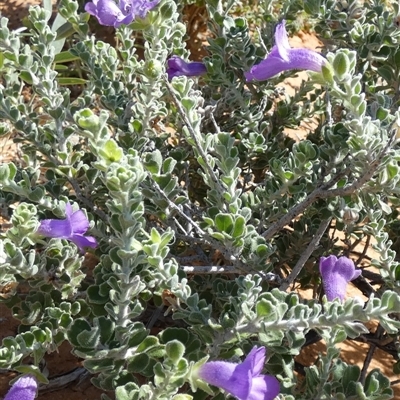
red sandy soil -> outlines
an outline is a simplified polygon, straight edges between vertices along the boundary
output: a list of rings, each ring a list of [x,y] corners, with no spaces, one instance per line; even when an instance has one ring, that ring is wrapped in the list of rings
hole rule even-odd
[[[92,385],[89,379],[85,379],[81,382],[75,381],[71,383],[66,387],[55,391],[43,393],[39,392],[37,400],[86,400],[99,399],[103,391],[96,388]],[[81,361],[71,354],[71,348],[66,341],[56,352],[46,355],[46,367],[49,372],[48,378],[51,379],[68,373],[81,366]],[[15,336],[17,333],[18,321],[13,318],[8,308],[0,303],[0,342],[4,338],[10,336]],[[9,388],[9,381],[14,378],[17,374],[13,372],[2,372],[0,375],[0,394],[5,394]],[[111,398],[113,394],[107,393]]]

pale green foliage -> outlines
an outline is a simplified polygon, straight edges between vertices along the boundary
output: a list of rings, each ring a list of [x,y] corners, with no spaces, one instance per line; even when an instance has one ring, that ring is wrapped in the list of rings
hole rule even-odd
[[[249,5],[233,1],[206,0],[211,35],[205,62],[209,73],[199,80],[180,76],[169,83],[164,72],[169,55],[189,56],[184,43],[186,31],[180,1],[164,0],[144,19],[118,29],[116,46],[101,41],[89,33],[88,17],[74,0],[61,0],[58,21],[62,26],[57,33],[49,24],[50,12],[38,7],[30,8],[30,27],[25,33],[8,31],[6,18],[0,20],[0,134],[13,133],[24,151],[14,162],[0,165],[0,199],[5,208],[13,206],[10,226],[0,237],[0,284],[14,287],[3,300],[21,322],[20,334],[4,339],[0,352],[0,367],[27,371],[22,359],[32,355],[36,368],[43,357],[67,340],[88,371],[96,376],[91,381],[102,389],[115,391],[117,399],[200,400],[217,391],[191,378],[191,369],[208,358],[237,360],[256,344],[267,346],[269,359],[265,370],[280,378],[282,399],[389,399],[393,396],[388,379],[375,369],[366,374],[357,367],[343,362],[337,345],[347,338],[357,338],[369,332],[365,322],[377,320],[383,335],[397,344],[400,327],[396,314],[400,308],[400,266],[397,257],[399,175],[400,154],[394,122],[399,119],[400,30],[394,25],[399,6],[374,1],[361,5],[358,1],[338,2],[331,0],[257,2]],[[284,16],[291,32],[299,21],[307,20],[324,41],[324,52],[329,63],[320,74],[312,74],[291,98],[279,85],[290,71],[264,82],[246,83],[242,73],[263,58],[273,44],[273,26]],[[370,236],[376,239],[378,286],[366,283],[362,288],[369,301],[349,297],[344,303],[328,302],[321,295],[307,301],[286,290],[293,284],[319,292],[318,261],[321,255],[349,253],[354,243]],[[77,202],[90,219],[90,233],[98,239],[97,264],[91,272],[75,245],[60,239],[43,239],[36,232],[42,218],[64,218],[66,202]],[[299,384],[294,360],[312,335],[324,338],[328,351],[313,365],[304,369],[304,384]],[[319,124],[305,139],[296,143],[284,134],[284,127],[295,127],[312,116]],[[329,222],[345,235],[345,248],[336,245],[328,231]],[[75,99],[67,85],[81,84],[82,91]],[[33,90],[27,102],[21,94],[26,84]],[[41,371],[31,366],[31,372],[44,381]],[[223,268],[216,275],[210,267]],[[69,50],[61,51],[65,39]]]

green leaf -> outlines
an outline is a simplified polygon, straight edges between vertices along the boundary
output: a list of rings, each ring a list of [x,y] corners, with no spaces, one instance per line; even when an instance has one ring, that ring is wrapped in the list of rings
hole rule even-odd
[[[308,14],[313,16],[317,16],[319,14],[320,10],[321,4],[320,0],[306,0],[304,3],[304,11]]]
[[[79,60],[80,58],[74,55],[69,51],[64,51],[55,55],[54,62],[57,63],[66,63]]]
[[[64,86],[69,85],[82,85],[88,82],[87,81],[87,80],[81,78],[67,77],[56,77],[57,81],[59,84]]]
[[[30,193],[28,195],[29,200],[30,200],[37,203],[41,201],[45,193],[45,192],[44,188],[38,186]]]
[[[134,326],[130,328],[130,333],[128,345],[129,347],[133,347],[137,346],[147,337],[148,333],[146,329],[138,322],[136,322]]]
[[[67,22],[65,18],[60,14],[58,13],[56,16],[52,25],[52,32],[56,33],[57,29]],[[52,42],[52,46],[54,50],[55,55],[59,54],[62,50],[64,46],[66,38],[59,38]]]
[[[260,299],[260,300],[257,304],[256,308],[257,316],[260,317],[270,316],[275,314],[273,310],[273,306],[272,303],[265,299]]]
[[[114,334],[115,328],[115,323],[111,321],[111,320],[104,317],[99,317],[98,319],[94,318],[94,324],[98,326],[100,331],[100,342],[104,345],[105,345],[110,341]]]
[[[345,369],[342,380],[342,384],[345,390],[347,391],[351,384],[358,381],[358,380],[360,376],[360,369],[358,366],[354,365],[352,366],[347,366]]]
[[[33,375],[35,378],[39,383],[48,384],[49,382],[47,378],[42,374],[39,368],[39,367],[32,365],[20,365],[22,366],[17,366],[13,368],[16,371],[21,373],[22,374],[26,374]],[[17,375],[17,377],[10,382],[10,383],[14,383],[15,382],[21,377]]]
[[[378,68],[377,71],[380,76],[386,80],[386,82],[390,84],[393,80],[395,80],[394,76],[394,72],[392,68],[391,67],[387,65],[383,65],[383,66]]]
[[[222,232],[224,232],[230,234],[233,228],[233,219],[231,215],[227,214],[220,213],[216,216],[215,221],[215,225],[218,230]]]
[[[105,143],[105,144],[101,150],[100,148],[99,154],[108,162],[106,163],[118,162],[122,159],[123,155],[123,151],[116,142],[115,140],[111,139]]]
[[[66,38],[74,34],[76,31],[72,24],[70,22],[66,22],[66,23],[59,27],[56,32],[57,36],[56,40],[61,40]]]
[[[148,355],[144,353],[139,353],[141,354],[136,354],[131,358],[129,360],[127,368],[129,372],[136,373],[141,373],[142,370],[146,368],[146,367],[149,363],[150,359]]]
[[[20,79],[21,79],[25,82],[31,85],[33,84],[34,75],[29,71],[20,71]]]
[[[98,373],[104,371],[111,371],[115,368],[114,363],[114,359],[110,358],[105,358],[103,359],[85,360],[83,364],[85,368],[91,372],[92,373]]]
[[[333,66],[334,72],[339,81],[340,81],[349,73],[350,69],[350,61],[346,54],[343,51],[336,54],[332,64]]]
[[[143,162],[147,170],[153,174],[159,174],[161,170],[162,162],[162,156],[160,150],[156,150],[150,153],[145,153],[143,160]]]
[[[151,348],[159,345],[159,339],[153,336],[147,336],[143,341],[138,347],[137,350],[138,354],[140,352],[146,352]]]
[[[74,321],[70,328],[68,332],[68,338],[72,345],[80,347],[80,344],[78,340],[78,335],[83,331],[90,331],[91,327],[89,323],[84,319],[83,318],[79,318]]]
[[[52,13],[53,8],[52,5],[52,0],[42,0],[42,4],[43,8],[51,13]]]
[[[186,329],[180,328],[166,328],[165,330],[160,333],[162,342],[166,343],[175,339],[179,340],[179,341],[185,345],[189,342],[189,333]]]
[[[165,345],[165,347],[166,355],[176,364],[180,361],[183,356],[185,352],[185,347],[182,343],[177,340],[173,340],[169,342]]]
[[[121,400],[134,400],[138,398],[138,386],[132,382],[128,382],[125,386],[118,386],[115,390],[116,399]]]
[[[244,235],[246,227],[246,222],[245,218],[241,216],[237,216],[235,220],[233,232],[232,231],[231,236],[234,238],[238,238]]]
[[[394,56],[394,60],[397,67],[400,68],[400,49],[398,48]]]

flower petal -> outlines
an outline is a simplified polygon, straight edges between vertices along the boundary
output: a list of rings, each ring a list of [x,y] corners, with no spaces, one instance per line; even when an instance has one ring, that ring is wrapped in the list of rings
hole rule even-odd
[[[243,363],[244,364],[245,363],[247,359],[251,359],[252,364],[252,368],[251,368],[253,377],[254,376],[258,376],[261,372],[264,366],[265,361],[266,353],[265,347],[260,347],[258,348],[255,346],[248,355]]]
[[[89,226],[89,221],[85,215],[82,210],[78,210],[72,214],[70,218],[71,227],[74,234],[83,234],[88,230]]]
[[[271,400],[275,399],[278,395],[280,391],[280,385],[278,380],[274,376],[268,375],[261,375],[252,379],[252,384],[250,392],[248,396],[245,400]]]
[[[128,14],[126,17],[120,20],[118,20],[114,23],[114,27],[117,28],[122,25],[126,25],[130,24],[133,20],[134,19],[134,15],[132,14]]]
[[[98,0],[93,0],[92,2],[86,3],[85,8],[84,6],[85,11],[89,13],[89,14],[97,17],[97,4]]]
[[[37,231],[41,235],[52,238],[69,239],[72,234],[72,229],[70,221],[68,219],[62,220],[48,219],[40,221],[40,225]]]
[[[246,399],[249,393],[251,384],[252,375],[248,367],[242,368],[243,364],[237,364],[221,361],[214,361],[206,363],[202,366],[199,372],[199,377],[210,384],[221,388],[233,395],[242,400]]]
[[[281,23],[277,25],[275,32],[275,45],[279,54],[283,61],[288,61],[288,57],[287,53],[291,48],[288,39],[288,35],[285,27],[286,21],[284,20],[283,19]]]
[[[132,10],[132,0],[119,0],[119,7],[124,15],[128,15]]]
[[[73,213],[73,209],[70,203],[68,203],[70,202],[66,203],[66,208],[65,206],[66,214],[66,218],[69,219],[71,217]]]
[[[349,280],[351,281],[357,278],[361,275],[362,271],[360,270],[355,270],[353,275],[351,279]]]
[[[299,48],[301,49],[290,49],[288,52],[288,56],[289,60],[287,69],[300,69],[309,70],[317,72],[321,72],[322,66],[326,64],[326,59],[320,54],[314,51],[307,49]]]
[[[160,1],[161,0],[155,0],[151,1],[145,0],[132,0],[132,8],[131,13],[133,13],[135,17],[137,16],[141,18],[145,18],[148,12],[154,8]]]
[[[286,60],[282,58],[278,47],[274,46],[267,58],[251,68],[249,72],[245,72],[246,81],[254,80],[266,80],[284,71],[295,69],[300,69],[311,70],[319,73],[326,62],[325,58],[318,53],[307,49],[290,49],[287,53],[288,58]]]
[[[113,0],[98,0],[92,3],[87,3],[85,6],[85,10],[90,14],[96,17],[101,25],[109,26],[113,26],[118,20],[122,20],[124,17],[124,15],[117,5]]]
[[[251,68],[250,71],[244,73],[245,77],[247,81],[256,80],[263,81],[261,80],[266,80],[276,75],[289,68],[289,63],[280,57],[279,52],[275,45],[272,50],[269,54],[267,58]]]
[[[324,290],[328,300],[332,301],[337,298],[344,300],[346,293],[347,284],[352,280],[356,278],[361,274],[361,270],[355,270],[354,262],[350,259],[344,256],[338,258],[333,255],[326,257],[321,257],[320,262],[320,271],[322,278]]]
[[[289,44],[287,34],[285,27],[285,21],[283,20],[277,27],[275,33],[275,44],[265,60],[254,66],[249,71],[244,74],[247,81],[256,80],[266,80],[283,71],[294,69],[300,69],[311,70],[319,73],[326,62],[325,58],[317,52],[307,49],[292,49]]]
[[[37,382],[32,376],[28,375],[27,376],[23,376],[18,379],[13,385],[3,400],[32,400],[35,398],[37,390]]]
[[[337,298],[342,301],[344,300],[346,294],[346,290],[348,281],[338,274],[333,274],[328,278],[323,283],[324,290],[327,297],[328,301],[332,301]]]
[[[319,266],[320,272],[322,276],[330,274],[334,269],[336,263],[338,259],[335,255],[331,255],[327,257],[321,257],[320,259]]]
[[[188,62],[184,61],[181,57],[177,56],[173,56],[168,59],[168,63],[167,74],[170,81],[173,77],[182,76],[199,76],[204,74],[208,71],[205,66],[202,62]]]
[[[277,379],[271,376],[261,374],[265,359],[265,347],[260,348],[254,347],[243,362],[239,364],[235,364],[228,362],[219,361],[209,362],[200,366],[197,372],[198,377],[210,384],[220,387],[240,400],[271,400],[275,398],[279,392],[279,383]]]
[[[353,260],[350,259],[346,257],[343,256],[338,258],[335,264],[334,271],[332,271],[336,274],[338,274],[348,281],[352,280],[355,270],[355,266]]]
[[[258,347],[254,346],[243,362],[236,367],[235,374],[239,370],[244,369],[242,370],[247,370],[251,371],[251,376],[258,376],[261,372],[264,366],[265,360],[265,351],[266,353],[265,347]]]
[[[84,249],[88,247],[93,248],[97,247],[98,244],[96,239],[94,237],[90,236],[76,235],[75,234],[69,239],[84,253]]]

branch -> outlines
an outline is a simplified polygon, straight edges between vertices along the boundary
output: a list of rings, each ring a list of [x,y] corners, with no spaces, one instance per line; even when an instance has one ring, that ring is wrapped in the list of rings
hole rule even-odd
[[[357,191],[369,181],[370,181],[381,163],[384,156],[387,152],[392,142],[393,136],[392,134],[385,147],[374,161],[371,162],[367,171],[356,181],[347,187],[328,190],[332,187],[344,176],[350,172],[350,168],[340,172],[327,183],[317,188],[307,196],[305,200],[300,203],[296,206],[289,210],[287,214],[265,231],[262,235],[266,240],[270,239],[286,225],[288,225],[291,221],[305,210],[312,204],[319,199],[326,199],[331,197],[344,196],[349,195]]]
[[[332,218],[322,221],[320,225],[313,238],[306,249],[301,256],[293,269],[286,279],[284,279],[279,289],[282,291],[286,291],[288,287],[292,284],[309,258],[312,253],[318,245],[321,238],[330,224]]]
[[[225,259],[229,260],[239,267],[242,264],[237,256],[231,254],[224,244],[219,242],[211,237],[204,231],[200,227],[200,226],[183,212],[176,204],[171,201],[158,184],[152,178],[152,184],[154,188],[167,202],[169,207],[176,212],[195,229],[198,234],[203,237],[203,238],[209,245],[215,249],[219,250]]]
[[[300,214],[318,199],[321,198],[325,198],[324,196],[328,193],[330,193],[326,190],[333,186],[344,176],[348,173],[350,169],[349,168],[339,173],[334,177],[330,181],[316,189],[306,197],[307,198],[296,206],[289,210],[287,214],[274,224],[261,235],[267,240],[271,239],[273,236],[285,226],[289,224],[292,220]]]
[[[226,192],[225,188],[220,184],[220,180],[217,176],[214,171],[208,163],[207,156],[202,147],[199,141],[196,133],[192,126],[192,125],[187,116],[179,100],[175,94],[174,90],[170,83],[169,83],[167,78],[165,77],[164,81],[176,106],[181,117],[184,123],[188,130],[191,137],[195,143],[197,150],[204,161],[207,171],[213,182],[218,191],[221,195]]]
[[[49,383],[45,385],[40,384],[38,389],[40,393],[45,393],[58,390],[65,387],[79,378],[80,382],[84,377],[88,377],[89,375],[88,371],[82,367],[78,367],[71,371],[60,376],[50,379]]]

